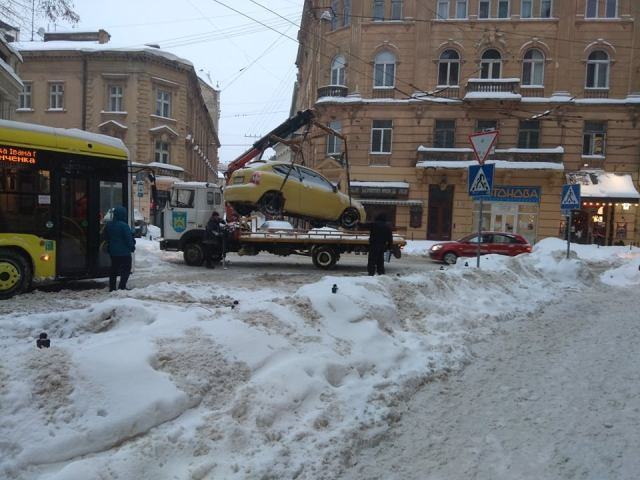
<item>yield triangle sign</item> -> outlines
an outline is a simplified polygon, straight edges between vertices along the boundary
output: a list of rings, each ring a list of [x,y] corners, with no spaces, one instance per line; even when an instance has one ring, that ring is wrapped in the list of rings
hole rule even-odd
[[[477,161],[482,165],[483,165],[491,149],[494,145],[498,136],[498,131],[494,131],[484,132],[476,134],[470,135],[469,139],[472,145]]]

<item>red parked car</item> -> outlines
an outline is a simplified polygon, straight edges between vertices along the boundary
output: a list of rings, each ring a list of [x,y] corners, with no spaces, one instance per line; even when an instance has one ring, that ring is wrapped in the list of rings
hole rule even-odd
[[[480,236],[480,254],[497,254],[513,256],[523,253],[531,253],[532,247],[524,237],[518,234],[501,232],[483,232]],[[479,237],[477,233],[468,235],[456,241],[446,242],[434,244],[430,249],[429,254],[431,259],[449,264],[455,264],[458,257],[473,257],[477,255],[478,239]]]

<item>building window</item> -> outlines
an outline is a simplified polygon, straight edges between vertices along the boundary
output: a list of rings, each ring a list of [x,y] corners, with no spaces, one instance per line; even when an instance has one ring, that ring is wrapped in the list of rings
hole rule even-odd
[[[342,140],[338,136],[334,135],[327,135],[327,156],[337,156],[341,155],[342,151]],[[329,127],[335,131],[341,134],[341,122],[336,120],[329,123]]]
[[[604,4],[604,18],[617,18],[617,0],[587,0],[586,11],[586,18],[600,18],[599,8],[603,2]]]
[[[478,120],[476,124],[476,133],[482,133],[492,131],[494,131],[498,129],[498,122],[495,120]]]
[[[459,79],[459,71],[460,61],[459,54],[454,50],[449,49],[444,51],[441,55],[439,60],[438,77],[438,85],[447,86],[458,85]]]
[[[382,51],[377,54],[375,58],[374,69],[374,88],[393,88],[395,83],[395,55],[388,51]]]
[[[403,0],[391,0],[391,19],[394,20],[400,20],[403,18],[402,11],[403,4]]]
[[[479,0],[479,7],[478,18],[483,19],[489,18],[490,16],[490,0]]]
[[[598,49],[590,54],[587,61],[586,84],[586,88],[603,88],[601,89],[609,88],[609,66],[610,62],[608,54]]]
[[[120,112],[124,111],[123,106],[123,87],[118,85],[110,85],[109,88],[109,110],[113,112]]]
[[[371,145],[371,153],[387,154],[391,154],[392,124],[392,120],[374,120],[372,124]]]
[[[540,132],[540,122],[536,120],[530,121],[520,121],[519,127],[518,148],[529,149],[535,149],[539,148]]]
[[[481,78],[486,79],[495,79],[500,78],[501,74],[501,55],[497,50],[493,49],[489,49],[483,53],[481,63]]]
[[[520,13],[521,18],[530,18],[532,17],[533,9],[533,0],[522,0],[521,7],[521,15]]]
[[[384,20],[384,0],[373,0],[372,19],[374,21],[380,21]]]
[[[605,17],[610,18],[616,18],[617,16],[617,0],[606,0],[605,9]]]
[[[343,26],[349,26],[351,23],[351,0],[344,0],[343,3]]]
[[[331,70],[331,85],[345,86],[345,67],[346,63],[344,55],[339,55],[333,59]]]
[[[156,115],[159,116],[169,118],[171,115],[171,92],[166,90],[158,89],[156,95]]]
[[[606,122],[589,121],[585,121],[584,127],[583,144],[583,155],[605,155],[606,133],[607,126]]]
[[[339,4],[338,0],[332,0],[331,5],[331,29],[332,31],[337,29],[338,27],[339,13],[338,15],[339,9]]]
[[[536,49],[531,49],[525,53],[523,60],[523,73],[522,84],[525,86],[544,86],[544,56],[542,52]]]
[[[552,14],[552,0],[541,0],[540,7],[540,17],[543,18],[551,18]]]
[[[170,147],[168,142],[161,141],[160,139],[155,142],[155,162],[159,163],[170,164]]]
[[[32,82],[23,82],[23,90],[19,94],[19,109],[27,109],[31,110],[33,108],[32,99]]]
[[[448,19],[449,17],[449,0],[438,0],[437,13],[437,18],[440,19]]]
[[[433,147],[437,148],[455,148],[455,120],[436,120],[435,122]]]
[[[508,18],[509,16],[509,0],[498,0],[498,18]]]
[[[421,228],[422,224],[423,211],[423,207],[420,205],[412,205],[410,208],[410,217],[409,224],[410,228]]]
[[[49,83],[49,110],[62,110],[64,107],[64,83]]]
[[[468,0],[457,0],[456,3],[456,18],[459,19],[463,19],[467,18],[467,16]]]

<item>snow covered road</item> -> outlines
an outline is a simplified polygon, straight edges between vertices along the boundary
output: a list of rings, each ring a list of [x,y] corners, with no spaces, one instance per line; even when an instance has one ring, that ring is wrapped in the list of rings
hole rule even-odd
[[[570,292],[564,301],[549,305],[534,321],[517,319],[502,323],[496,335],[473,345],[474,360],[461,372],[427,385],[406,406],[407,410],[391,436],[375,448],[363,452],[345,479],[432,480],[474,479],[479,480],[556,479],[637,480],[640,469],[640,320],[637,288],[626,290],[600,286]]]

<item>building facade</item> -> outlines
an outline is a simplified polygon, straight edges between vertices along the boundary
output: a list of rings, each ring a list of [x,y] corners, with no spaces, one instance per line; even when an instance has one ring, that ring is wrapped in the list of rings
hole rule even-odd
[[[581,183],[582,207],[574,212],[573,237],[577,242],[609,244],[640,241],[638,180],[640,172],[640,32],[638,28],[640,2],[629,0],[339,0],[306,0],[299,34],[298,75],[293,109],[315,108],[319,121],[341,132],[347,141],[352,193],[363,201],[369,214],[385,212],[400,232],[412,239],[448,240],[476,230],[480,206],[468,194],[468,166],[476,163],[468,137],[474,133],[498,130],[499,137],[487,160],[496,164],[492,195],[484,201],[483,228],[519,233],[533,242],[546,237],[564,235],[564,218],[560,209],[562,184]],[[329,137],[315,141],[308,156],[317,168],[344,186],[344,144],[339,138]]]
[[[199,78],[190,62],[153,46],[123,49],[109,46],[109,33],[102,30],[98,32],[81,32],[46,34],[44,42],[17,42],[12,45],[21,53],[24,62],[19,70],[24,86],[15,115],[15,120],[67,128],[76,128],[121,138],[129,149],[134,169],[149,168],[154,172],[162,206],[171,185],[177,180],[215,181],[217,177],[219,139],[217,133],[219,113],[219,92]],[[134,199],[134,205],[150,220],[149,179],[145,174],[137,178],[144,182],[144,197]]]
[[[18,97],[23,88],[23,84],[17,73],[18,66],[22,61],[20,54],[11,46],[10,42],[14,41],[18,33],[18,29],[0,21],[0,119],[4,119],[8,120],[13,119],[14,113],[18,105]]]

